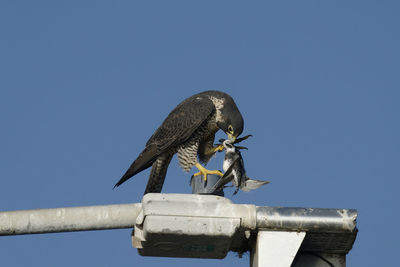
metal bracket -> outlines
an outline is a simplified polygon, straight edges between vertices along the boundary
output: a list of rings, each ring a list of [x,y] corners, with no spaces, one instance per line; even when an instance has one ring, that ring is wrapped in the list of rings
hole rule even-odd
[[[306,232],[291,232],[269,231],[259,231],[257,235],[257,239],[255,248],[251,254],[251,267],[265,267],[269,266],[280,267],[290,267],[304,239]]]
[[[236,205],[226,198],[210,195],[157,194],[148,194],[143,197],[142,204],[142,210],[137,218],[132,238],[132,245],[138,249],[140,255],[149,256],[184,257],[207,258],[224,258],[230,249],[234,237],[237,233],[239,229],[244,230],[256,230],[256,207],[253,205]]]

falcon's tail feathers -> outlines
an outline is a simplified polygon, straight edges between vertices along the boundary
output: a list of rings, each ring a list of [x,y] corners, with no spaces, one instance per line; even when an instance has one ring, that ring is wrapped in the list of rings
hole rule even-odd
[[[114,188],[119,186],[133,176],[142,171],[148,168],[152,165],[155,160],[157,156],[156,151],[156,147],[154,146],[147,146],[138,157],[130,166],[128,169],[125,173],[115,185]]]

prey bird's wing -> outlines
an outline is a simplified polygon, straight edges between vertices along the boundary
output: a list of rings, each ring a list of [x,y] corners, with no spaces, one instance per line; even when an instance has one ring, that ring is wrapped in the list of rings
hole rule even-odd
[[[256,189],[264,185],[269,183],[269,181],[265,181],[259,180],[251,179],[247,177],[245,184],[241,189],[246,192]]]
[[[239,157],[237,159],[232,162],[232,163],[221,178],[218,180],[210,190],[209,193],[212,193],[216,191],[220,190],[228,183],[232,181],[234,177],[232,173],[233,168],[236,163],[240,160]]]
[[[212,101],[208,97],[195,95],[180,103],[167,117],[162,124],[149,139],[145,148],[138,157],[132,164],[115,186],[116,187],[120,185],[127,180],[136,174],[151,166],[160,155],[166,153],[176,153],[173,150],[190,138],[194,131],[212,116],[215,111],[215,107]]]

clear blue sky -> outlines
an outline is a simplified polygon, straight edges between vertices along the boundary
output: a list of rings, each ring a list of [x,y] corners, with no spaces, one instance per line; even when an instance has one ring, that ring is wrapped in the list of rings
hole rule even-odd
[[[400,80],[400,25],[398,1],[200,1],[0,1],[0,210],[28,209],[139,202],[147,181],[148,171],[144,171],[116,190],[111,188],[143,148],[146,141],[172,108],[186,97],[203,90],[214,89],[224,90],[234,97],[245,119],[245,134],[255,135],[245,144],[250,150],[243,152],[249,177],[271,180],[271,184],[251,193],[240,192],[232,198],[235,203],[253,203],[257,205],[355,208],[359,211],[358,226],[360,231],[353,249],[348,256],[348,266],[395,266],[398,262],[398,234],[394,223],[399,221],[400,135],[399,114]],[[2,266],[152,266],[233,266],[248,266],[248,257],[239,260],[233,253],[223,260],[144,258],[130,245],[130,230],[120,230],[7,237],[0,237],[0,261]],[[171,193],[190,193],[189,175],[182,172],[174,157],[162,192]],[[222,168],[221,154],[210,163],[211,167]]]

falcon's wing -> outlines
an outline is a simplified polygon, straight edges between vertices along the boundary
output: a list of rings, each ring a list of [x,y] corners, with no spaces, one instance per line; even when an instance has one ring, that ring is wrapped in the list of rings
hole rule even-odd
[[[168,116],[147,142],[146,147],[125,173],[115,186],[118,186],[139,172],[151,166],[160,154],[167,152],[186,141],[200,125],[212,116],[213,112],[215,112],[215,106],[207,96],[195,95],[181,102]],[[171,151],[172,155],[175,151]]]
[[[196,95],[187,99],[177,106],[168,116],[145,145],[147,146],[154,143],[158,146],[161,151],[168,149],[171,145],[180,144],[186,141],[200,125],[210,117],[215,110],[215,106],[209,98],[205,96],[196,96]]]

